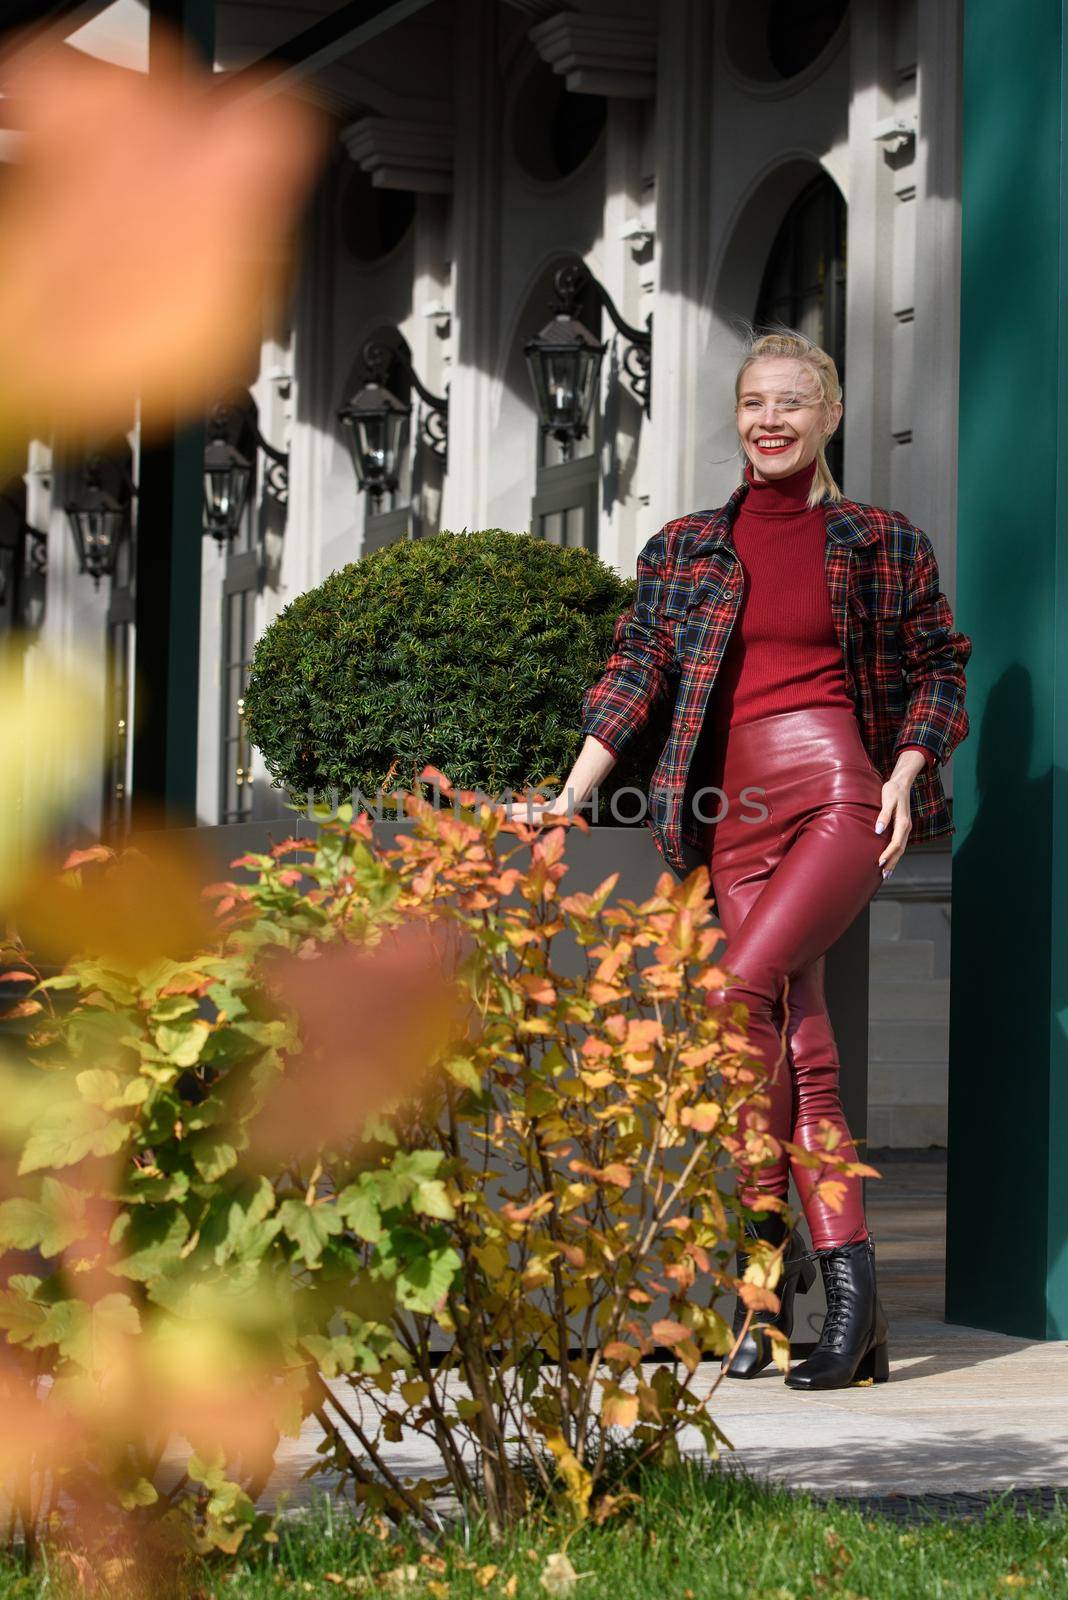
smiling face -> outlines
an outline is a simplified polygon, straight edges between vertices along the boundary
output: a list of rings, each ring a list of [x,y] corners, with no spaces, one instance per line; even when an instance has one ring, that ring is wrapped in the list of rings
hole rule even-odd
[[[799,471],[813,462],[821,445],[834,434],[843,413],[840,401],[828,406],[823,400],[819,380],[808,364],[793,358],[767,357],[754,360],[741,375],[736,413],[739,436],[757,480],[772,481]]]

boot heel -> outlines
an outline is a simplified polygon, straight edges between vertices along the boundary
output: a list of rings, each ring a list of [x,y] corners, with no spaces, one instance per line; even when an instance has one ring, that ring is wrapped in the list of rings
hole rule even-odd
[[[854,1382],[870,1380],[874,1383],[883,1383],[889,1381],[888,1345],[884,1342],[872,1347],[861,1361],[854,1376]]]

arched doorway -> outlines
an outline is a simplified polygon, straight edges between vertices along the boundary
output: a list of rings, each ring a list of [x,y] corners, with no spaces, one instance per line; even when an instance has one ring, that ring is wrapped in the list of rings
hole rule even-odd
[[[833,179],[822,172],[804,188],[788,208],[768,255],[753,320],[757,330],[777,322],[797,329],[832,354],[845,389],[846,238],[847,206]],[[827,448],[828,465],[840,485],[843,472],[843,444],[841,427]]]

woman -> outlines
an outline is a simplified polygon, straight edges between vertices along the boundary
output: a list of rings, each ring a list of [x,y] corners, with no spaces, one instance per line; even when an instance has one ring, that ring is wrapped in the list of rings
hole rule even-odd
[[[749,1045],[770,1071],[768,1132],[806,1148],[820,1147],[831,1124],[841,1153],[856,1159],[837,1090],[840,1063],[824,997],[824,957],[895,868],[909,841],[953,832],[938,769],[968,732],[964,672],[972,642],[954,628],[929,537],[898,514],[844,499],[824,453],[842,418],[841,386],[832,357],[798,333],[781,329],[753,340],[736,377],[736,419],[744,465],[743,481],[724,507],[671,521],[641,550],[636,602],[619,620],[606,670],[584,697],[582,750],[550,814],[563,814],[599,785],[662,700],[672,701],[671,729],[650,787],[650,826],[666,859],[681,876],[702,847],[726,944],[718,961],[733,981],[708,996],[712,1003],[741,1000],[749,1007]],[[814,1169],[792,1166],[815,1250],[806,1257],[794,1236],[787,1244],[776,1325],[790,1335],[795,1293],[810,1284],[818,1261],[827,1294],[827,1313],[816,1349],[785,1380],[795,1390],[835,1389],[888,1375],[887,1330],[876,1287],[873,1242],[866,1227],[860,1178],[847,1180],[840,1211],[818,1193]],[[763,1195],[786,1200],[791,1166],[784,1155],[772,1164],[743,1170],[739,1195],[750,1210],[747,1235],[781,1245],[786,1230],[781,1215],[759,1209]],[[748,1334],[728,1369],[730,1377],[754,1377],[771,1359],[766,1339]],[[736,1335],[746,1315],[737,1304]]]

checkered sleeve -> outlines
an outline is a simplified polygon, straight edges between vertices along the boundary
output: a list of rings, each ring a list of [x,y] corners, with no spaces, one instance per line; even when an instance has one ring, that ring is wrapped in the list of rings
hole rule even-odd
[[[678,666],[672,633],[662,616],[665,550],[664,529],[645,544],[637,559],[637,589],[634,603],[617,619],[612,648],[601,676],[593,683],[583,696],[581,730],[583,737],[592,735],[618,758],[646,724],[659,703],[672,692]]]
[[[937,759],[933,750],[929,747],[918,745],[908,745],[904,746],[898,746],[896,753],[900,754],[903,749],[917,751],[925,756],[926,761],[928,768],[935,765]]]
[[[969,731],[969,721],[965,706],[965,667],[973,650],[970,638],[955,628],[947,598],[941,591],[936,557],[929,536],[917,529],[917,548],[907,576],[904,610],[898,636],[908,702],[905,717],[897,736],[895,755],[905,748],[918,745],[932,752],[938,765],[944,764]]]

